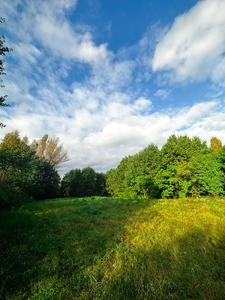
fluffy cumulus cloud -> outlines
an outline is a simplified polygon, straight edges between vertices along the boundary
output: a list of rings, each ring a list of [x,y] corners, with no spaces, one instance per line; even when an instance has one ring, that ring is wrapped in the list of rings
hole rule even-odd
[[[224,16],[225,12],[225,4],[224,0],[204,0],[198,2],[191,10],[177,17],[168,31],[157,45],[152,62],[152,67],[154,71],[170,71],[170,78],[176,81],[183,81],[188,79],[195,80],[202,80],[212,76],[212,79],[219,82],[224,75],[221,71],[224,65],[223,55],[225,51],[225,20]]]
[[[212,100],[208,98],[206,103],[198,99],[195,104],[178,108],[166,108],[155,111],[154,101],[167,102],[172,99],[172,86],[154,88],[152,93],[149,81],[152,75],[149,65],[149,59],[152,52],[149,49],[151,37],[146,33],[134,47],[120,49],[118,53],[110,52],[106,43],[99,44],[95,43],[92,29],[87,25],[73,24],[67,16],[76,9],[78,3],[74,0],[47,1],[21,0],[9,0],[3,2],[1,8],[7,20],[4,26],[10,45],[14,50],[7,58],[7,75],[4,79],[5,88],[4,92],[9,95],[10,107],[0,111],[0,120],[8,126],[0,131],[1,138],[8,132],[18,129],[22,136],[27,136],[30,140],[40,138],[46,133],[50,136],[58,136],[68,151],[71,160],[65,163],[60,170],[61,175],[73,168],[93,167],[98,171],[106,171],[116,166],[125,155],[131,155],[139,151],[152,142],[161,147],[172,133],[198,135],[208,141],[213,135],[225,141],[222,134],[225,130],[225,117],[224,100],[221,95]],[[152,63],[153,71],[172,71],[175,79],[179,81],[189,78],[199,80],[209,76],[222,86],[225,78],[225,61],[223,55],[225,48],[225,34],[224,1],[214,0],[206,0],[200,2],[188,12],[178,17],[170,29],[156,46]],[[158,101],[167,98],[168,101]]]

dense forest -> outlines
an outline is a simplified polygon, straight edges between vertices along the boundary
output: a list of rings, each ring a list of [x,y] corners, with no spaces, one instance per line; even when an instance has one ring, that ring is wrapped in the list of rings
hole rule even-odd
[[[169,198],[211,196],[219,196],[225,193],[225,148],[220,140],[215,137],[211,138],[210,146],[198,137],[179,136],[171,135],[161,149],[152,144],[135,155],[123,158],[116,168],[110,170],[105,174],[99,173],[90,167],[82,169],[73,169],[61,179],[58,173],[59,164],[70,159],[57,138],[50,138],[46,134],[39,140],[28,141],[28,137],[20,138],[18,130],[5,135],[0,144],[0,207],[10,206],[31,200],[40,200],[61,197],[109,196],[127,198]]]
[[[116,197],[171,198],[209,196],[218,196],[224,194],[225,172],[225,148],[220,140],[215,137],[211,138],[209,148],[206,142],[197,137],[180,136],[172,135],[163,146],[160,151],[156,145],[152,144],[134,156],[125,157],[120,163],[117,168],[109,170],[106,175],[107,181],[107,190],[110,195]]]

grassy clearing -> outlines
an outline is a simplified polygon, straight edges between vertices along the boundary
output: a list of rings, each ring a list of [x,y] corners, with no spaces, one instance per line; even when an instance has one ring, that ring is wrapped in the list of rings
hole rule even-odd
[[[182,299],[225,299],[225,199],[189,199],[150,201],[139,201],[103,198],[86,198],[84,199],[61,199],[30,203],[15,209],[0,212],[0,277],[1,287],[0,291],[1,299],[11,300],[24,299],[69,299],[83,300],[96,299],[113,300]]]

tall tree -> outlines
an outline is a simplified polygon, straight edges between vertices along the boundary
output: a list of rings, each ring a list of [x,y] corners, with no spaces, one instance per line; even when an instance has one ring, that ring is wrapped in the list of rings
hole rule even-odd
[[[14,132],[6,134],[0,145],[0,205],[4,206],[8,205],[17,204],[19,201],[30,198],[38,199],[51,198],[57,196],[60,180],[60,178],[56,170],[52,167],[50,163],[45,160],[38,158],[35,153],[28,144],[26,138],[21,139],[18,131],[14,131]]]
[[[132,197],[142,197],[144,198],[149,197],[154,198],[158,197],[158,188],[154,183],[154,179],[156,172],[157,160],[159,151],[157,146],[151,143],[149,146],[132,157],[128,161],[127,167],[125,173],[124,184],[127,194]]]
[[[62,196],[67,197],[81,197],[83,196],[82,181],[82,171],[79,169],[74,169],[65,174],[61,182],[61,190]]]
[[[3,44],[5,44],[5,37],[2,35],[0,38],[0,54],[1,56],[5,56],[6,54],[7,53],[12,51],[12,48],[9,48]],[[4,59],[0,59],[0,75],[5,75],[6,73],[5,74],[4,64],[5,60]],[[5,96],[0,96],[0,106],[10,106],[5,101],[7,97],[7,95],[3,95]],[[2,23],[6,20],[4,18],[0,18],[0,23]],[[5,127],[5,126],[1,121],[0,124],[0,128]],[[4,87],[4,85],[1,85],[1,87]],[[0,80],[1,82],[3,81],[1,80]]]
[[[128,157],[123,158],[117,167],[117,168],[109,170],[106,174],[106,181],[107,191],[111,196],[120,197],[126,197],[127,195],[125,184],[125,176],[128,163],[132,156],[128,156]]]
[[[66,174],[65,175],[62,180],[61,185],[61,192],[64,197],[76,197],[99,196],[104,196],[106,195],[105,184],[105,177],[103,173],[99,173],[90,167],[87,167],[82,170],[78,169],[71,170],[71,171]]]
[[[68,155],[66,150],[63,149],[63,145],[60,142],[59,138],[55,137],[49,138],[47,134],[46,134],[39,140],[35,140],[32,142],[31,147],[36,151],[36,155],[40,158],[46,159],[54,168],[58,168],[60,163],[68,161],[69,159]]]
[[[41,200],[55,198],[59,196],[59,191],[60,177],[56,170],[53,167],[49,162],[42,159],[38,159],[36,156],[33,162],[33,168],[31,174],[30,172],[29,180],[27,180],[26,185],[26,190],[30,197],[32,197],[37,200]]]
[[[155,182],[158,186],[161,191],[161,196],[168,198],[178,197],[179,193],[180,185],[178,181],[179,179],[177,176],[177,169],[180,163],[189,162],[192,156],[199,154],[203,154],[209,152],[209,150],[205,141],[203,142],[197,137],[190,138],[186,135],[177,137],[176,135],[173,135],[168,138],[167,142],[163,146],[160,152],[159,158],[158,171],[156,175]]]

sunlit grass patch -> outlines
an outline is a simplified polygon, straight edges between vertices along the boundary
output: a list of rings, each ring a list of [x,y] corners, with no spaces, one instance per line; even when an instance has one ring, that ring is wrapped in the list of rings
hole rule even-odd
[[[79,199],[61,199],[30,203],[10,211],[4,211],[0,212],[1,259],[0,264],[1,287],[0,294],[5,299],[107,299],[136,300],[153,299],[225,299],[225,201],[217,199],[189,199],[149,201],[115,199],[95,197]]]

